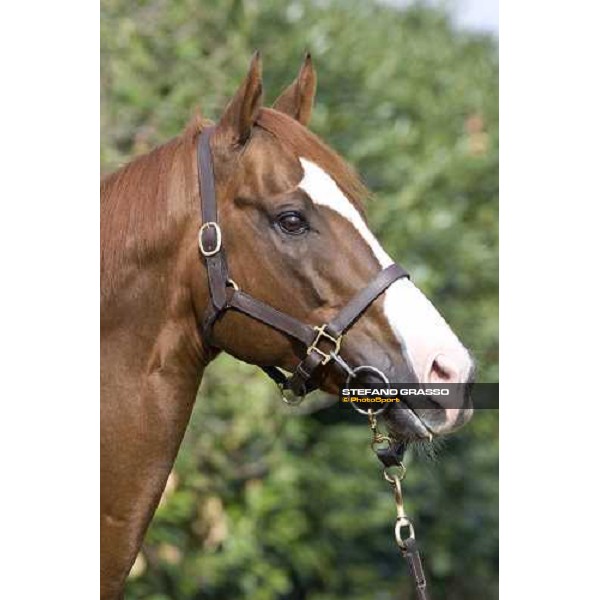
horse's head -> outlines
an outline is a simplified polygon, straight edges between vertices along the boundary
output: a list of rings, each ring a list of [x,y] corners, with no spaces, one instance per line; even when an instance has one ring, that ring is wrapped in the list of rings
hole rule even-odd
[[[211,139],[219,217],[230,276],[240,289],[309,325],[327,323],[346,303],[392,261],[367,226],[361,199],[366,190],[343,160],[305,128],[310,117],[317,79],[308,56],[297,78],[270,109],[261,107],[262,87],[260,60],[256,56],[244,81],[223,114]],[[473,364],[468,352],[430,302],[408,278],[395,281],[356,321],[343,337],[340,354],[349,365],[372,365],[385,374],[390,382],[466,383],[472,378]],[[213,336],[214,344],[248,363],[279,366],[292,372],[306,353],[306,347],[272,328],[235,311],[230,311],[214,325]],[[418,437],[449,432],[468,420],[472,411],[465,398],[465,406],[444,406],[443,400],[426,409],[386,411],[389,424],[397,436]],[[316,371],[316,381],[323,390],[336,391],[345,380],[345,374],[332,362]]]

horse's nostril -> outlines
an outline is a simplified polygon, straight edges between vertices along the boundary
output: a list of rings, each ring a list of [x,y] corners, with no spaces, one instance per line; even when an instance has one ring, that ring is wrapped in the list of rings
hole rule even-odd
[[[428,379],[428,382],[433,383],[450,383],[458,381],[458,372],[449,358],[442,354],[436,357],[433,362],[431,368]]]

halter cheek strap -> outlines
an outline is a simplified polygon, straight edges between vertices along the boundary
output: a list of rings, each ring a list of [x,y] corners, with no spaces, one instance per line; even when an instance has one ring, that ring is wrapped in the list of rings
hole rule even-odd
[[[383,270],[348,302],[331,321],[317,326],[308,324],[280,311],[242,291],[229,276],[218,218],[214,173],[210,141],[215,128],[207,126],[200,134],[197,149],[198,172],[201,201],[201,225],[198,238],[200,253],[204,256],[207,272],[210,301],[202,322],[202,333],[205,343],[211,344],[212,330],[217,320],[228,310],[235,310],[269,326],[296,340],[307,348],[306,354],[297,366],[292,376],[288,378],[278,367],[268,366],[262,368],[279,386],[286,401],[290,402],[293,397],[300,398],[317,387],[314,380],[317,369],[333,360],[353,378],[355,373],[340,356],[340,351],[343,335],[374,301],[394,282],[409,275],[401,266],[393,264]],[[384,375],[376,369],[364,366],[358,368],[369,369],[385,379]]]

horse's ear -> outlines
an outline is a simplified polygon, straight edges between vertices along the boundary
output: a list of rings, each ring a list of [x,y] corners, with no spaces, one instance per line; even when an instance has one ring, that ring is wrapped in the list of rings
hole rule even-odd
[[[310,120],[316,88],[317,81],[316,72],[313,66],[311,55],[307,53],[303,64],[297,77],[291,85],[283,91],[273,105],[274,109],[287,114],[301,123],[306,126]]]
[[[218,128],[231,136],[236,143],[245,143],[250,135],[252,127],[256,120],[262,103],[262,68],[260,54],[257,50],[253,55],[248,73],[224,112],[219,122]]]

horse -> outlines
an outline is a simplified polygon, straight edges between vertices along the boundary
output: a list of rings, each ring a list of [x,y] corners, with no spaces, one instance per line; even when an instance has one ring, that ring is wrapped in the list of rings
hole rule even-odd
[[[190,416],[205,367],[222,351],[255,366],[294,372],[307,360],[307,345],[254,311],[232,310],[214,312],[215,294],[247,294],[256,304],[316,330],[311,355],[319,357],[310,372],[310,386],[335,394],[347,375],[339,365],[368,365],[388,381],[427,383],[466,383],[472,380],[474,367],[471,355],[423,293],[394,264],[367,225],[363,201],[369,192],[345,161],[307,128],[316,92],[316,72],[310,55],[306,56],[298,74],[270,108],[262,105],[262,60],[256,52],[245,77],[215,125],[197,115],[178,136],[101,179],[101,598],[122,598],[125,581],[166,484]],[[429,438],[453,431],[470,419],[472,408],[465,396],[464,406],[448,405],[441,396],[432,409],[387,410],[384,417],[395,440]],[[319,350],[318,343],[339,342],[318,325],[330,323],[362,292],[363,302],[356,317],[346,323],[342,344],[335,347],[336,362],[319,358],[333,353]],[[218,270],[211,274],[212,257],[227,255],[226,281]],[[204,159],[209,160],[210,174],[205,173],[198,157],[199,140],[209,128],[212,135],[203,137]],[[209,209],[209,193],[219,221],[203,222],[203,213]],[[206,325],[206,313],[213,314],[209,329]],[[393,274],[381,283],[381,272]],[[364,301],[366,288],[372,297]]]

